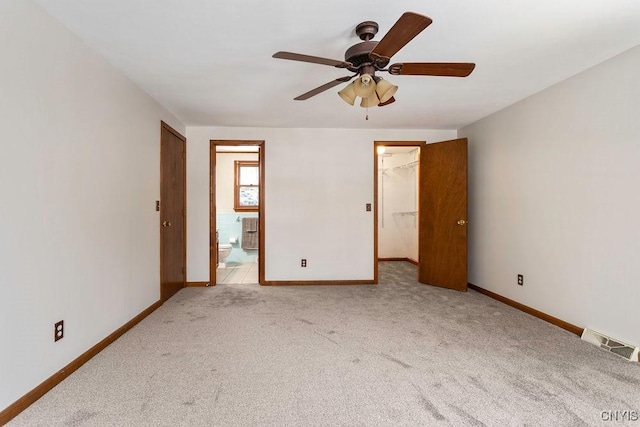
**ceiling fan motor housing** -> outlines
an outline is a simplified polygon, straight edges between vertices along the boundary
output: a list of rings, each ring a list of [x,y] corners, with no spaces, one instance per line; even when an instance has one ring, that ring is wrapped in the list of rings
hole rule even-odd
[[[352,63],[355,67],[359,67],[363,64],[372,62],[369,54],[375,47],[379,43],[376,41],[363,41],[365,42],[358,43],[350,47],[345,53],[345,61]]]

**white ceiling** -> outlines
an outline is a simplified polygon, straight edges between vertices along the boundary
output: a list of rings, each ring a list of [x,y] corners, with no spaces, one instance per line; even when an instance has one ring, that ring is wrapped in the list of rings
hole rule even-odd
[[[271,0],[218,1],[212,0],[36,0],[46,9],[174,114],[187,126],[378,128],[456,129],[473,122],[624,51],[640,44],[640,0],[487,0],[483,1],[443,0],[436,1],[420,0],[326,0],[320,1]],[[341,85],[305,101],[293,101],[294,97],[334,79],[351,73],[333,67],[270,58],[275,51],[283,50],[342,60],[346,49],[359,41],[354,31],[355,25],[366,20],[378,21],[380,31],[374,40],[379,40],[406,10],[432,17],[433,23],[393,57],[391,62],[476,62],[476,70],[467,78],[400,76],[382,75],[399,87],[394,105],[369,110],[369,120],[365,121],[365,109],[347,105],[336,94]]]

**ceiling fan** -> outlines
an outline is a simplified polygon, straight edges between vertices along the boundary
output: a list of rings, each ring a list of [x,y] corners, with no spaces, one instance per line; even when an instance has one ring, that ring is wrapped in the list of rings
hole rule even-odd
[[[362,98],[361,107],[385,106],[395,102],[394,95],[398,87],[377,76],[375,72],[387,72],[392,75],[448,76],[453,77],[466,77],[475,69],[475,63],[395,63],[389,66],[390,58],[433,22],[429,17],[411,12],[405,12],[380,41],[372,41],[379,28],[377,22],[365,21],[356,26],[356,33],[362,41],[346,49],[344,61],[282,51],[275,53],[274,58],[291,60],[332,66],[349,70],[353,75],[336,79],[294,98],[296,100],[306,100],[342,83],[347,83],[357,76],[357,79],[338,92],[342,99],[353,106],[357,96]]]

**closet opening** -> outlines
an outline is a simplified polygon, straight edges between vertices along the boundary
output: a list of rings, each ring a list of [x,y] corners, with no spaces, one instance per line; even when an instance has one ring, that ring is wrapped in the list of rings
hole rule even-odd
[[[421,141],[375,141],[374,146],[374,182],[376,201],[374,240],[375,251],[374,268],[374,277],[376,284],[378,280],[378,261],[404,261],[419,265],[419,188],[420,146],[425,143]]]

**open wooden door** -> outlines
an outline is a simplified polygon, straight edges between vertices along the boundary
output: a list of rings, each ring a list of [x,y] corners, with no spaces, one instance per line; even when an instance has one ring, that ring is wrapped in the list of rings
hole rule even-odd
[[[161,166],[160,245],[161,249],[160,264],[161,298],[164,302],[185,286],[186,278],[186,161],[185,153],[186,149],[186,139],[176,131],[162,121],[161,128]]]
[[[467,291],[467,138],[422,145],[420,149],[419,214],[419,282],[462,291]]]

